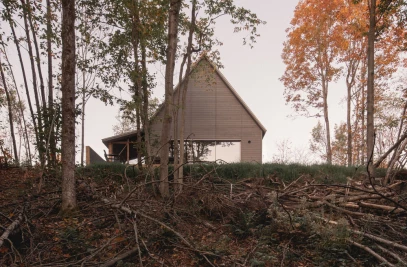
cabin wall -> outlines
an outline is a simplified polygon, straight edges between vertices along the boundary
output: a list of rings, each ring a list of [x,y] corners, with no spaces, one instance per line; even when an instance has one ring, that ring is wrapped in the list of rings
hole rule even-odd
[[[191,76],[189,83],[186,102],[185,135],[185,139],[202,140],[224,140],[228,141],[237,140],[241,140],[241,161],[246,162],[255,161],[261,163],[262,159],[262,130],[242,105],[221,78],[213,69],[208,62],[203,60],[195,69]],[[159,146],[159,137],[161,133],[163,110],[162,108],[151,124],[152,144],[156,143],[155,150],[155,154]],[[174,94],[174,99],[178,99],[178,90]],[[173,124],[171,130],[171,139],[173,139]],[[179,122],[181,118],[181,108],[179,111]]]

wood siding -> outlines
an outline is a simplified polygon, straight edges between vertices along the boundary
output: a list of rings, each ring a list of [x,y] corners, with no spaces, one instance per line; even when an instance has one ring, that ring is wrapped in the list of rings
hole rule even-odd
[[[205,60],[201,60],[191,74],[187,95],[186,111],[185,138],[195,140],[237,140],[241,141],[241,162],[250,162],[254,161],[262,163],[262,145],[263,131],[222,78],[214,69],[210,63]],[[151,123],[152,144],[159,137],[161,130],[163,111],[162,108],[156,115]],[[174,99],[177,99],[179,90],[175,90]],[[174,135],[172,125],[171,132],[171,139]],[[158,142],[156,141],[156,148],[159,148]],[[180,120],[181,109],[178,116]]]

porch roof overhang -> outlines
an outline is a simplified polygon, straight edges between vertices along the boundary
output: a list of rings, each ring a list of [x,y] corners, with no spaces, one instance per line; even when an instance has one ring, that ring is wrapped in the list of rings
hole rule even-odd
[[[111,143],[123,142],[127,142],[128,139],[133,138],[137,136],[137,130],[133,130],[121,134],[112,136],[102,139],[102,141],[107,148],[108,146],[108,144]],[[141,135],[145,134],[143,133],[145,132],[141,131]]]

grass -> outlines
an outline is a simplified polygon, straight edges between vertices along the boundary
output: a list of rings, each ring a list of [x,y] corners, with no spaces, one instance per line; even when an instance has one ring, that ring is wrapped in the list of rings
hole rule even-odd
[[[210,172],[212,176],[233,181],[237,181],[248,178],[262,178],[272,176],[278,177],[286,182],[290,182],[296,179],[302,175],[308,175],[312,178],[320,182],[329,183],[346,183],[346,177],[353,177],[361,175],[367,171],[364,166],[355,167],[351,167],[323,164],[306,165],[294,164],[288,164],[288,165],[273,163],[257,164],[259,163],[245,163],[215,164],[193,164],[184,166],[184,175],[199,179],[204,175]],[[92,176],[96,180],[104,179],[108,177],[115,177],[118,179],[123,179],[125,170],[128,178],[135,180],[140,173],[136,166],[132,166],[125,168],[128,166],[118,163],[99,163],[76,169],[78,175]],[[378,169],[375,176],[382,177],[385,173],[385,169]],[[173,171],[173,165],[169,167],[170,175]],[[158,179],[158,170],[156,170],[155,175]]]

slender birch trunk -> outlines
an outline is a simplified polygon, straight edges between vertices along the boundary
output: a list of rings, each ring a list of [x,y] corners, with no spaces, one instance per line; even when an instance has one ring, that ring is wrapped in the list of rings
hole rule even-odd
[[[195,31],[196,15],[196,0],[193,0],[192,3],[191,18],[189,32],[187,48],[187,65],[186,69],[184,82],[182,85],[182,92],[181,115],[180,138],[180,161],[179,163],[181,167],[179,171],[178,177],[179,189],[182,190],[183,178],[183,169],[182,165],[184,164],[184,160],[185,134],[185,127],[186,105],[186,97],[187,93],[192,62],[192,46],[193,36]]]
[[[3,69],[1,58],[1,55],[0,57],[0,70],[4,91],[5,89],[7,103],[8,107],[8,113],[10,130],[11,138],[12,138],[13,150],[16,164],[19,165],[19,160],[16,142],[14,130],[14,126],[12,110],[12,105],[10,95],[6,81]]]
[[[44,144],[44,134],[42,120],[42,113],[41,104],[39,100],[39,97],[37,85],[37,75],[35,66],[32,46],[30,32],[28,22],[27,13],[27,9],[23,8],[23,16],[25,32],[27,41],[28,51],[30,59],[32,78],[33,87],[35,100],[36,104],[38,129],[39,142],[37,144],[41,166],[44,166],[45,162],[44,153],[45,153]],[[22,0],[23,7],[25,6],[24,0]]]
[[[47,36],[47,48],[48,70],[48,121],[50,129],[50,136],[49,141],[50,155],[51,165],[55,165],[56,161],[56,145],[54,125],[54,109],[53,100],[54,102],[53,95],[53,71],[52,48],[52,12],[50,0],[47,0],[46,3],[47,9],[46,20],[47,26],[46,30]]]
[[[133,0],[133,4],[131,12],[132,14],[132,41],[134,57],[134,68],[133,70],[135,75],[133,83],[134,85],[134,100],[136,104],[136,125],[137,139],[136,143],[137,151],[138,166],[141,171],[142,168],[141,152],[142,148],[141,143],[142,143],[141,136],[141,121],[140,116],[141,108],[140,110],[141,100],[140,94],[141,86],[141,79],[139,64],[139,54],[140,32],[139,4],[138,0]]]
[[[176,56],[178,36],[178,27],[181,7],[183,0],[170,0],[169,17],[168,22],[168,44],[166,54],[166,59],[167,61],[165,75],[165,89],[164,112],[161,136],[160,167],[160,184],[159,189],[162,197],[169,197],[168,170],[169,145],[170,137],[170,129],[172,118],[170,110],[173,92],[173,78]]]
[[[19,41],[16,35],[14,25],[11,16],[10,7],[7,5],[5,5],[6,10],[8,17],[9,25],[12,32],[13,39],[16,46],[18,56],[22,73],[24,85],[27,97],[27,100],[31,116],[32,121],[33,123],[36,140],[37,143],[39,143],[39,133],[35,118],[31,100],[31,98],[26,75],[25,68],[22,57]]]
[[[14,74],[13,70],[10,63],[9,59],[5,51],[6,51],[5,47],[3,42],[3,50],[6,61],[8,66],[10,66],[10,72],[13,83],[16,90],[17,98],[18,96],[19,105],[18,105],[20,113],[20,119],[22,120],[23,134],[26,145],[25,147],[28,153],[28,157],[30,165],[32,164],[32,158],[30,142],[27,130],[27,125],[25,117],[21,99],[20,95]],[[2,39],[0,35],[0,39],[2,42]]]
[[[142,39],[141,42],[141,52],[142,58],[141,62],[142,72],[142,80],[143,102],[143,108],[142,117],[144,132],[144,151],[145,161],[146,165],[149,165],[151,161],[150,156],[151,156],[150,133],[149,129],[150,125],[148,112],[149,106],[149,95],[147,77],[147,67],[146,50],[145,43]]]

